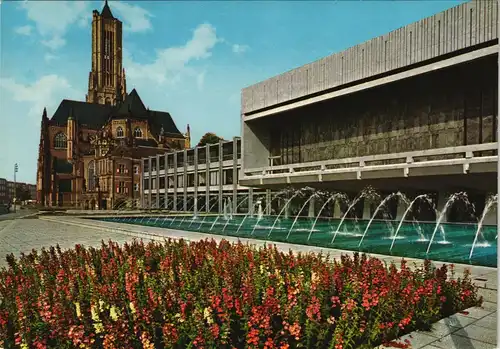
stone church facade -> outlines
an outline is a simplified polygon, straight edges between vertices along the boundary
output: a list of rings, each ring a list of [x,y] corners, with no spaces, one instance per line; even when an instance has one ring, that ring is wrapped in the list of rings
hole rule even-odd
[[[86,209],[107,209],[138,205],[141,191],[140,168],[141,158],[176,150],[186,149],[190,147],[190,135],[189,124],[186,133],[180,132],[171,116],[168,112],[150,110],[146,107],[135,89],[127,94],[125,71],[122,65],[122,23],[114,17],[106,1],[102,12],[93,11],[92,30],[92,67],[89,77],[88,93],[85,102],[63,99],[50,119],[45,108],[42,116],[37,173],[37,202],[44,206],[55,206],[74,207]]]

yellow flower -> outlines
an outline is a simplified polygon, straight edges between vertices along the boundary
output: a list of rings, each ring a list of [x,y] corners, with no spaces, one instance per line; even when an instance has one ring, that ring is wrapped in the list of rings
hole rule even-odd
[[[204,310],[204,318],[207,322],[208,324],[212,324],[213,322],[212,315],[211,317],[211,312],[210,308],[206,307]]]
[[[81,312],[80,305],[77,301],[76,303],[74,303],[76,310],[76,314],[79,319],[81,316]]]
[[[102,333],[104,330],[103,326],[101,322],[96,322],[98,323],[94,323],[93,325],[96,331],[96,333]]]
[[[129,305],[130,307],[130,311],[131,309],[132,314],[135,314],[136,310],[133,303],[131,301]]]
[[[91,308],[91,314],[92,320],[96,321],[96,322],[100,321],[99,315],[95,305],[92,305]]]
[[[29,349],[28,345],[26,343],[22,343],[21,345],[21,349]]]
[[[263,274],[265,269],[264,270],[264,265],[261,264],[260,267],[260,274]]]
[[[115,306],[112,306],[110,309],[110,316],[113,321],[116,321],[118,319],[118,315],[117,310]]]
[[[317,283],[315,282],[319,281],[319,277],[318,277],[317,273],[313,272],[311,276],[311,279],[312,283]]]
[[[100,300],[99,301],[99,307],[101,312],[104,308],[104,304],[105,305],[104,301]]]

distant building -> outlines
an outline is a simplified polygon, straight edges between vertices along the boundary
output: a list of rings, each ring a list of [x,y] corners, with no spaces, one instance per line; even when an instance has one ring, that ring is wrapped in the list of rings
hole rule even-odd
[[[9,198],[9,202],[11,202],[14,200],[15,196],[15,186],[13,181],[7,181],[7,194]]]
[[[174,150],[181,150],[190,147],[190,131],[188,126],[186,134],[180,132],[171,116],[168,112],[151,110],[145,106],[135,88],[127,94],[125,72],[122,63],[122,22],[114,17],[106,1],[102,12],[93,11],[92,30],[92,66],[89,77],[86,101],[63,100],[50,120],[45,109],[42,116],[37,175],[37,202],[45,206],[70,206],[90,209],[115,207],[124,200],[132,199],[140,194],[135,184],[140,185],[139,169],[141,158]]]
[[[0,205],[4,205],[9,203],[10,202],[10,198],[7,185],[7,180],[3,178],[0,178]]]

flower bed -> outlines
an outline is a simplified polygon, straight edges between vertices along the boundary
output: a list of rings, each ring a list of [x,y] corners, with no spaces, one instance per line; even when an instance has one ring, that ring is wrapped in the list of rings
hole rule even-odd
[[[110,242],[99,249],[78,247],[62,252],[59,247],[23,255],[17,260],[11,255],[7,257],[9,268],[0,270],[0,347],[13,348],[252,348],[369,348],[391,340],[412,330],[425,328],[441,318],[478,304],[477,291],[467,274],[460,280],[447,280],[447,266],[434,270],[428,261],[423,268],[411,271],[403,260],[399,271],[394,264],[387,267],[379,260],[355,254],[353,258],[343,256],[340,261],[329,261],[321,255],[297,255],[280,253],[275,247],[256,249],[246,245],[207,241],[193,243],[168,241],[163,244],[136,242],[123,246]]]

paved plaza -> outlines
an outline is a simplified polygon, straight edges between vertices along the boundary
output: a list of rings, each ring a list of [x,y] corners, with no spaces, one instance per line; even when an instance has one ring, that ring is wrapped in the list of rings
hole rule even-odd
[[[162,241],[166,238],[178,239],[182,238],[193,241],[212,237],[216,240],[225,239],[236,243],[237,238],[158,228],[89,220],[65,216],[49,216],[40,218],[32,217],[23,219],[19,218],[0,221],[0,267],[6,265],[4,256],[9,253],[17,255],[22,252],[28,253],[33,249],[59,244],[63,249],[74,247],[75,243],[87,246],[99,246],[102,240],[112,240],[122,244],[135,238]],[[460,265],[456,265],[456,270],[459,277],[465,268],[470,269],[472,277],[480,288],[480,294],[484,297],[485,301],[482,308],[472,308],[463,313],[456,314],[448,318],[443,319],[434,325],[432,332],[414,332],[402,338],[411,340],[411,348],[441,349],[477,349],[496,348],[497,322],[497,268],[492,268]],[[275,243],[278,249],[285,251],[291,249],[295,252],[321,252],[326,253],[335,258],[339,258],[341,254],[350,252],[308,246],[304,246],[281,243]],[[396,257],[373,255],[388,262],[401,260]],[[262,245],[264,241],[248,239],[239,240],[253,244]],[[421,263],[421,260],[407,259],[411,262]]]
[[[6,265],[5,254],[14,253],[17,257],[21,252],[28,253],[33,249],[39,250],[43,247],[59,244],[62,249],[72,248],[77,244],[82,244],[86,246],[99,246],[102,239],[106,241],[110,239],[121,244],[127,241],[132,241],[133,237],[121,233],[105,232],[96,229],[92,227],[74,226],[38,219],[13,219],[0,221],[0,267]]]

